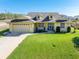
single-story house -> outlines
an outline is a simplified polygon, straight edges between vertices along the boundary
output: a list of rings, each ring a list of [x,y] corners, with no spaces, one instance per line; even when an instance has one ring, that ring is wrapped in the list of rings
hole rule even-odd
[[[53,19],[55,18],[51,15],[52,16],[48,15],[43,17],[43,18],[39,16],[41,15],[38,16],[39,15],[32,17],[31,16],[27,16],[26,19],[15,19],[13,20],[9,23],[10,27],[10,32],[15,33],[27,33],[40,32],[67,32],[68,30],[71,26],[70,22],[69,21],[65,19],[66,20],[62,19]]]

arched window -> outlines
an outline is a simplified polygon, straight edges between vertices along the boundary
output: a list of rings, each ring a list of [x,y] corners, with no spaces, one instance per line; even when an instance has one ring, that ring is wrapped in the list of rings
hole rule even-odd
[[[67,27],[67,32],[70,32],[71,31],[71,27]]]
[[[60,27],[58,25],[56,28],[56,32],[59,33],[60,31]]]
[[[37,17],[40,18],[40,16]]]
[[[53,18],[51,15],[50,18]]]

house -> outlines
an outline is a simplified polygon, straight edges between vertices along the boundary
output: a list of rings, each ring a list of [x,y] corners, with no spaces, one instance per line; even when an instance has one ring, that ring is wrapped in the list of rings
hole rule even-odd
[[[28,13],[25,19],[15,19],[13,20],[9,23],[10,27],[10,32],[15,33],[27,33],[40,32],[68,32],[68,29],[70,29],[71,25],[69,20],[60,16],[58,13],[45,13],[41,12],[43,13],[39,12],[34,13],[36,12],[31,12],[33,13]]]

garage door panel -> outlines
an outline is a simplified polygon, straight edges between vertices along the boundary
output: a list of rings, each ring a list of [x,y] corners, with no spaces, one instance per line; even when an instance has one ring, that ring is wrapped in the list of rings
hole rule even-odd
[[[33,25],[31,24],[32,25],[27,25],[23,24],[25,25],[14,25],[14,31],[17,32],[24,32],[22,33],[29,32],[33,32]]]

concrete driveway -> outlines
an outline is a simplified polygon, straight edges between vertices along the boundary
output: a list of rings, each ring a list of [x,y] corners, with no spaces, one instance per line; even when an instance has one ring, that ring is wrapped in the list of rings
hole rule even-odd
[[[23,35],[15,36],[8,36],[0,38],[0,59],[6,59],[12,52],[24,39],[26,37],[29,35],[32,35],[30,34],[21,34]]]

